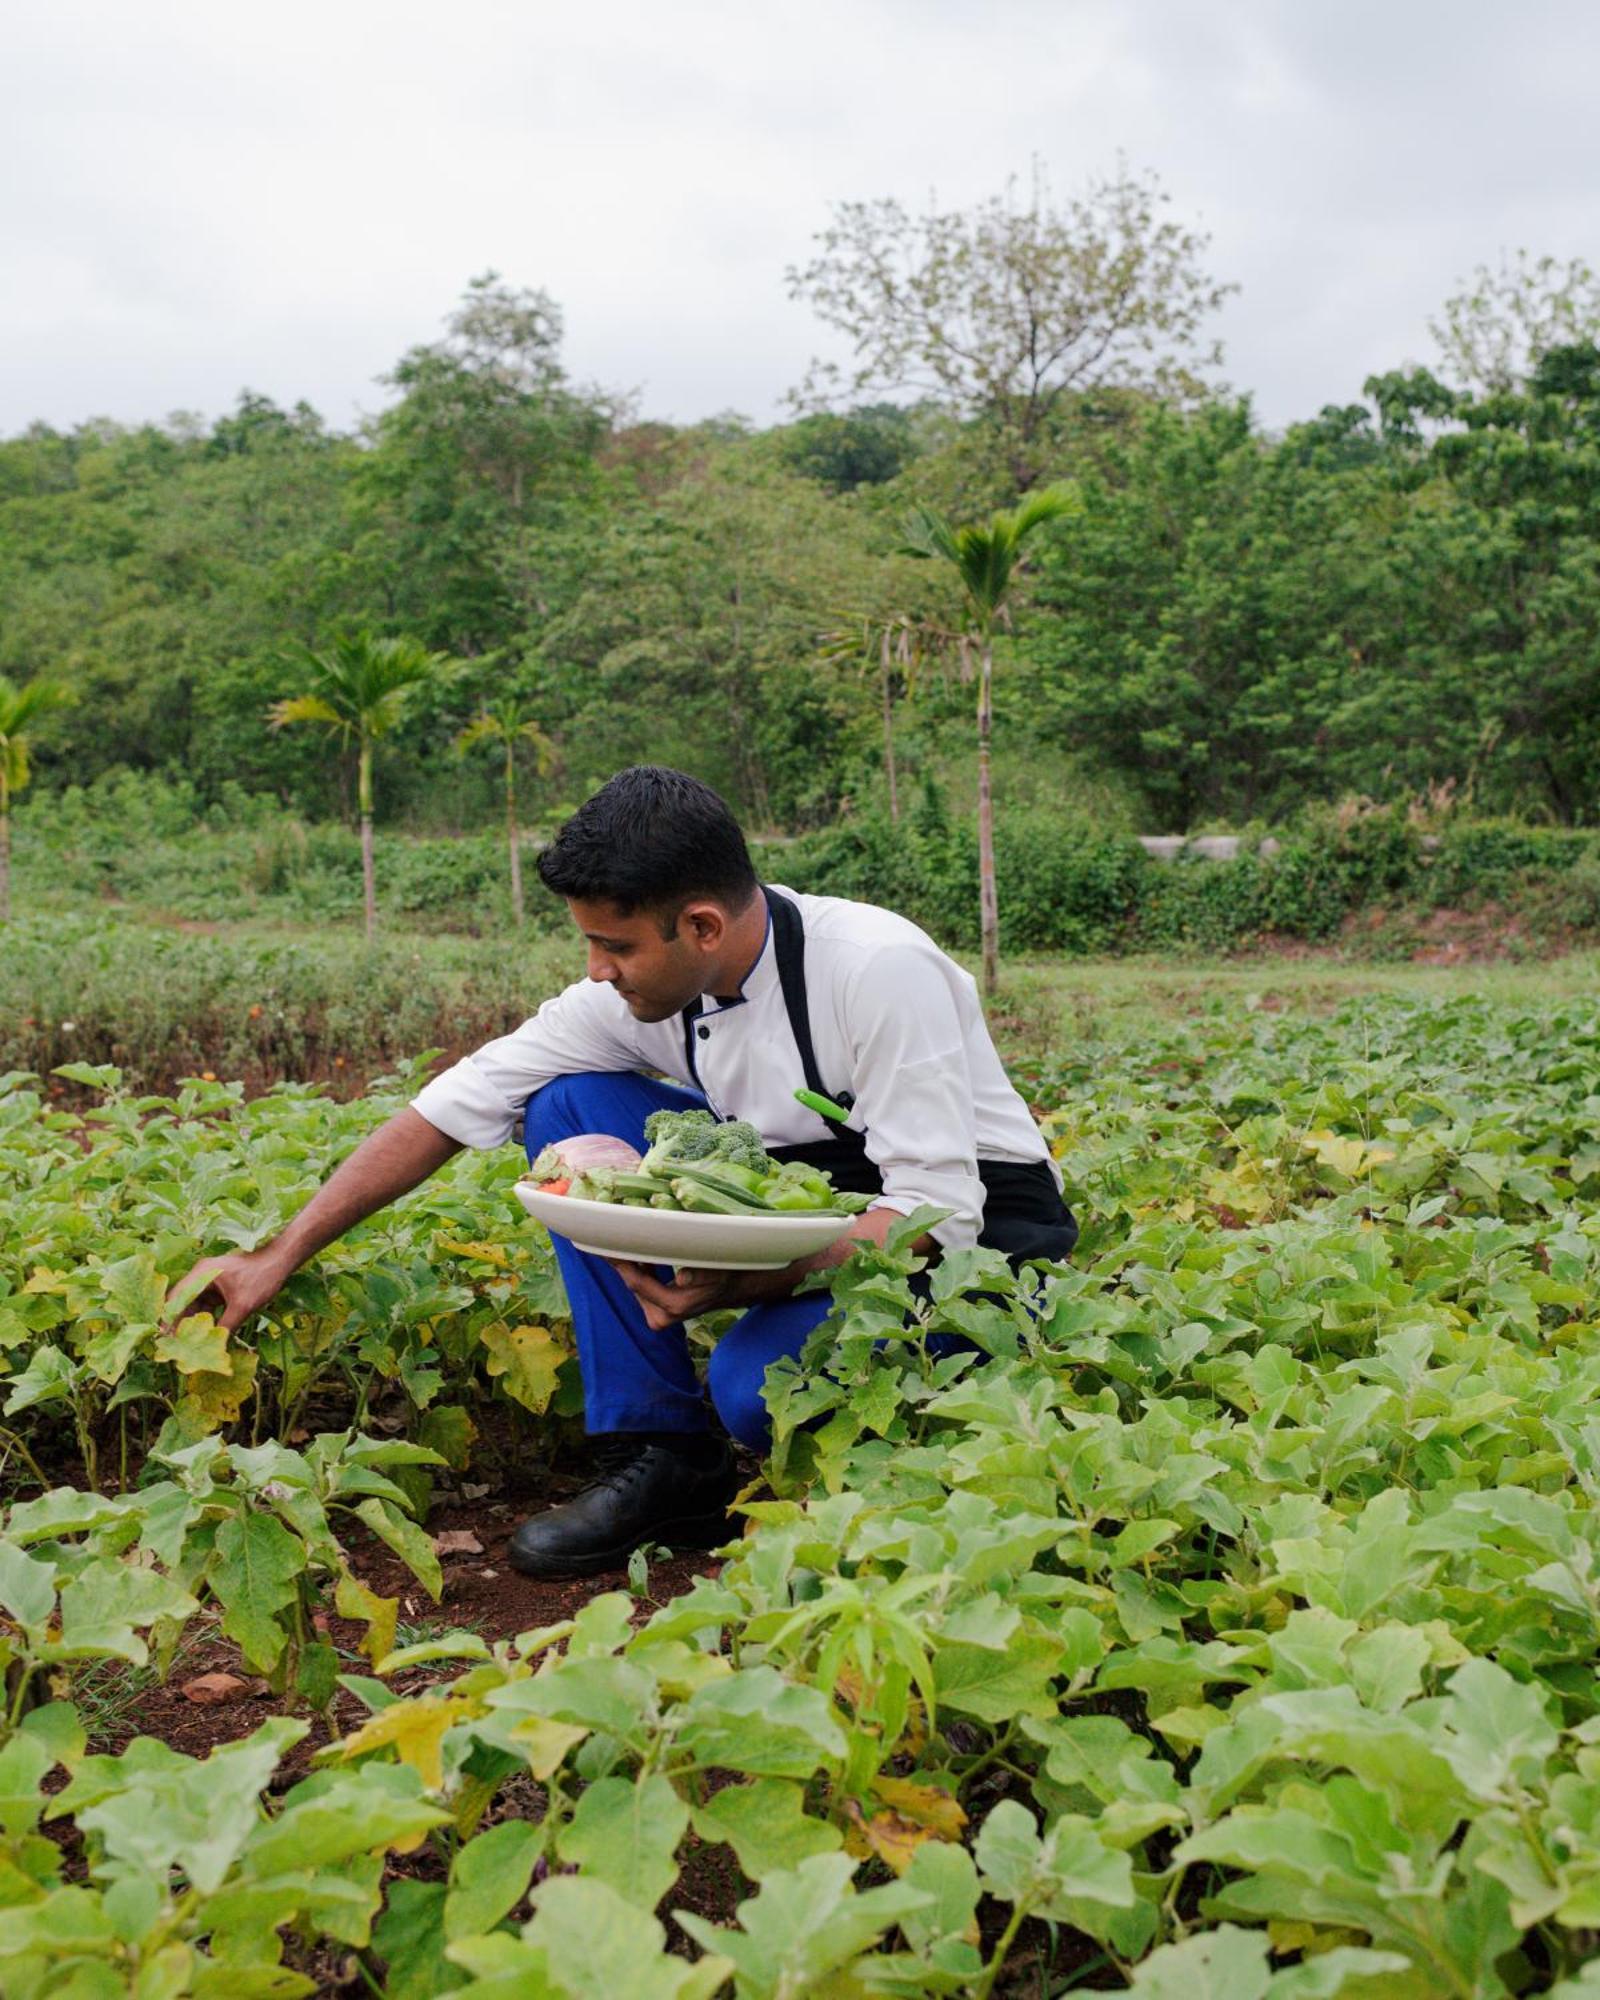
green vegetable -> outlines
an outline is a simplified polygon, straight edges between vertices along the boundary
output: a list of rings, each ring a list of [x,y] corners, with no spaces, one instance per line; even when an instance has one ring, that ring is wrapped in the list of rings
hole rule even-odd
[[[746,1121],[718,1121],[707,1111],[696,1109],[680,1112],[665,1110],[652,1114],[644,1126],[649,1149],[636,1168],[598,1166],[572,1177],[566,1198],[719,1214],[813,1213],[849,1215],[869,1205],[866,1197],[836,1191],[826,1174],[800,1161],[779,1163],[768,1157],[756,1128]],[[534,1162],[532,1179],[548,1178],[547,1164],[565,1165],[551,1150]]]
[[[707,1111],[696,1109],[680,1112],[662,1110],[647,1117],[644,1130],[648,1148],[641,1166],[644,1172],[657,1172],[689,1162],[713,1160],[742,1166],[758,1176],[773,1170],[756,1127],[744,1120],[718,1121]]]

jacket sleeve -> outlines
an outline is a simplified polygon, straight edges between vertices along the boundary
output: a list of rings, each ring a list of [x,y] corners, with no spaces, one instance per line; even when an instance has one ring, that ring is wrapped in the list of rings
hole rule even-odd
[[[489,1042],[428,1083],[412,1101],[412,1108],[452,1139],[479,1150],[503,1144],[516,1136],[529,1098],[539,1088],[557,1076],[588,1071],[625,1071],[639,1066],[639,1051],[625,1031],[624,1006],[605,986],[583,980],[552,997],[512,1033]]]

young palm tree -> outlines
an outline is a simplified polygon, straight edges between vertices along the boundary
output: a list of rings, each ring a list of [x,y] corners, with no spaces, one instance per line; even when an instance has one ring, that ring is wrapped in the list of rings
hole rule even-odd
[[[71,696],[62,685],[36,678],[21,686],[0,674],[0,923],[9,922],[11,911],[10,866],[10,810],[12,797],[26,787],[30,777],[29,739],[26,732],[31,721],[51,709],[65,705]]]
[[[986,526],[953,527],[944,516],[927,507],[919,508],[908,524],[905,554],[946,560],[954,569],[965,595],[969,626],[966,643],[977,648],[979,692],[977,722],[981,940],[984,997],[993,998],[998,974],[998,901],[994,859],[990,748],[992,731],[993,643],[996,629],[1009,622],[1009,597],[1020,568],[1023,542],[1042,524],[1078,509],[1077,497],[1070,489],[1052,487],[1028,496],[1014,509],[997,511]]]
[[[820,658],[830,665],[852,665],[877,677],[884,742],[884,762],[891,822],[899,821],[898,765],[894,729],[894,708],[897,698],[913,698],[921,670],[932,659],[941,657],[954,636],[928,620],[905,613],[865,615],[820,636]]]
[[[516,799],[516,768],[518,747],[525,744],[532,748],[537,774],[542,777],[553,767],[555,747],[521,695],[510,693],[484,705],[480,713],[456,736],[455,747],[460,754],[488,742],[503,750],[507,833],[509,846],[511,890],[514,921],[519,928],[525,919]]]
[[[411,638],[377,638],[365,631],[338,636],[325,651],[304,654],[310,682],[306,692],[274,703],[268,715],[274,729],[301,722],[321,726],[345,748],[356,747],[366,935],[371,939],[375,932],[376,912],[372,826],[373,800],[372,768],[374,743],[397,724],[410,691],[442,670],[447,660]]]

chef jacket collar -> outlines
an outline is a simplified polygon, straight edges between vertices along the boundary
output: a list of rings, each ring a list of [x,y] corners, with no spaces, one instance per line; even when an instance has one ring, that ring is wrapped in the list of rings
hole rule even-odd
[[[779,984],[771,911],[769,906],[764,941],[757,959],[741,983],[737,994],[732,996],[704,995],[699,1010],[702,1015],[714,1015],[761,998]]]

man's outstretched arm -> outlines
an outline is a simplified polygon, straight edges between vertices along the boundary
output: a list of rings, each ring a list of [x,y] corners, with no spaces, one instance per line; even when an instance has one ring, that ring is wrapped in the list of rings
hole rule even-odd
[[[205,1279],[192,1307],[214,1311],[219,1323],[231,1331],[270,1302],[287,1279],[315,1254],[355,1224],[423,1182],[457,1152],[462,1146],[408,1106],[364,1140],[273,1241],[259,1249],[200,1260],[181,1283]]]

